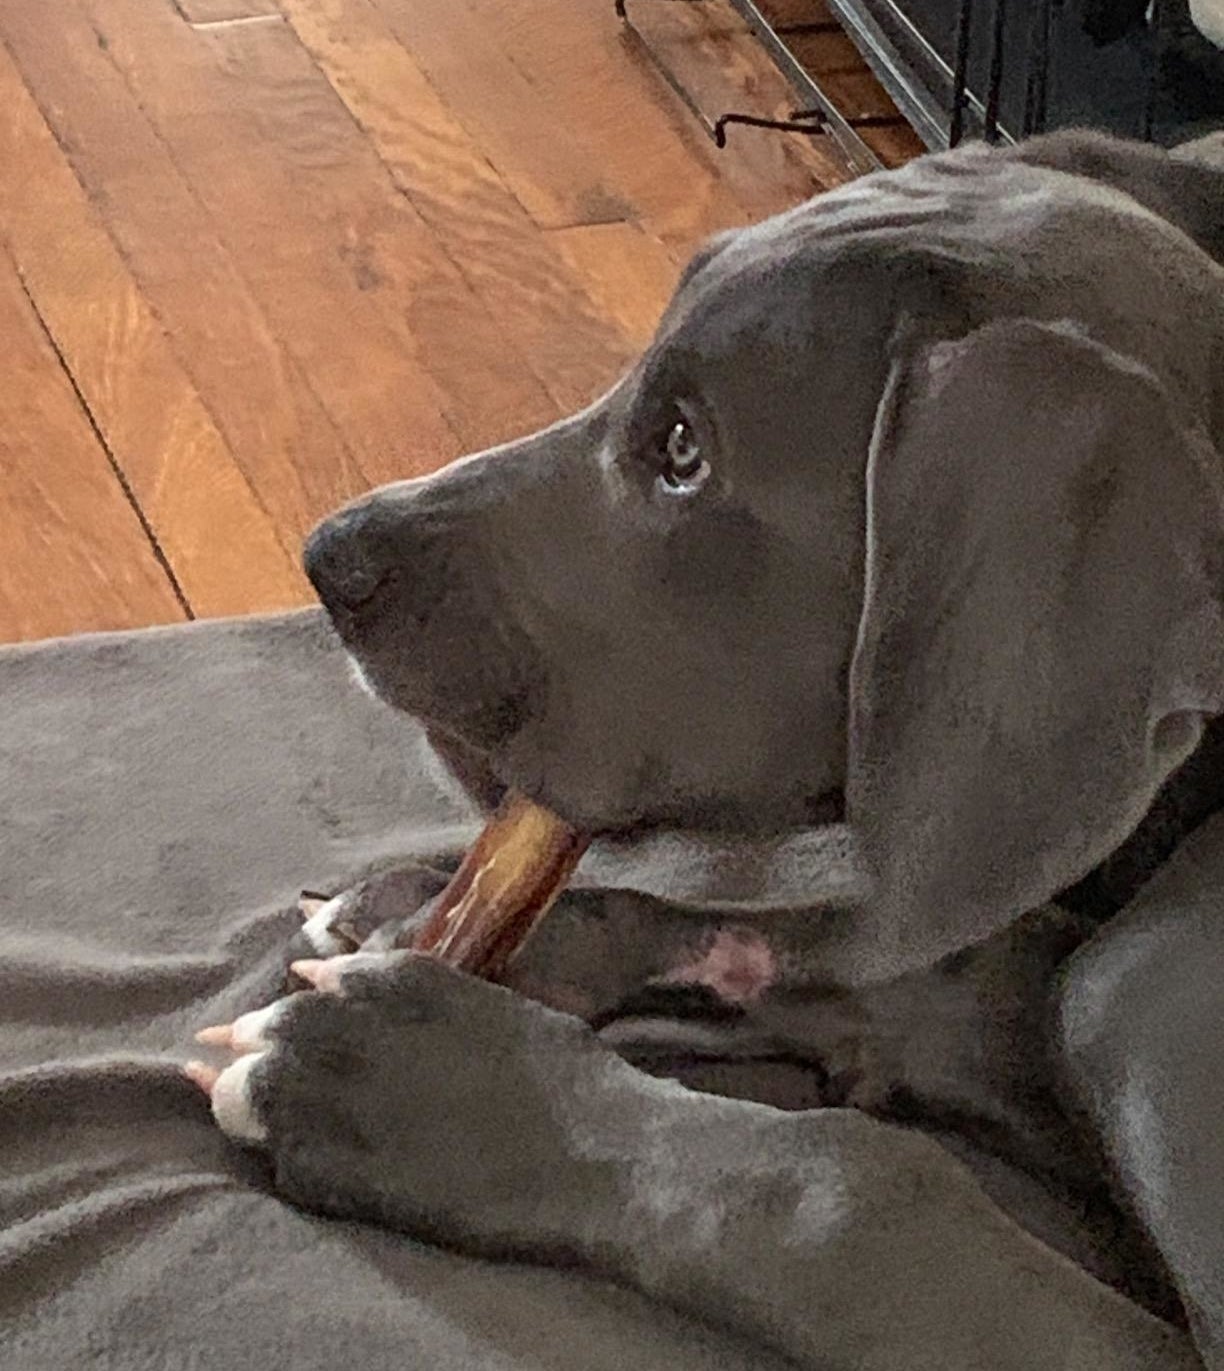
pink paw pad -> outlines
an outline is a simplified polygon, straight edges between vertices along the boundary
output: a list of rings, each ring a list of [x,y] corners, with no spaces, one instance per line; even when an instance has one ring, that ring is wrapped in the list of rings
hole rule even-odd
[[[703,950],[696,958],[673,969],[661,978],[665,983],[704,985],[729,1003],[746,1004],[754,1001],[778,980],[779,969],[773,950],[760,934],[744,930],[720,929],[712,936]]]

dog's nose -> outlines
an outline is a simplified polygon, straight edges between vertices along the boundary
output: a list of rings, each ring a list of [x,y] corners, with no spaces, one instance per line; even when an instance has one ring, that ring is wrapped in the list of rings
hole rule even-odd
[[[310,534],[305,545],[303,557],[305,571],[326,608],[356,609],[371,600],[389,573],[387,562],[380,554],[379,541],[373,530],[371,510],[358,506],[331,516]]]

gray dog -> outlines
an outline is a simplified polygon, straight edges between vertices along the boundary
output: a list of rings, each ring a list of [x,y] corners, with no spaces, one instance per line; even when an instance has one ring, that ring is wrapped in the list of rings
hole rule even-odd
[[[268,1152],[282,1193],[320,1212],[370,1219],[480,1252],[584,1264],[818,1368],[1224,1368],[1224,940],[1218,914],[1224,873],[1224,145],[1205,142],[1171,152],[1071,133],[1004,150],[967,148],[864,179],[751,229],[717,238],[694,258],[641,363],[595,406],[546,432],[370,496],[327,521],[309,541],[306,567],[369,689],[424,720],[440,754],[484,805],[513,785],[603,839],[604,868],[576,884],[525,949],[505,988],[387,949],[395,913],[427,901],[446,873],[391,872],[323,908],[363,950],[298,968],[313,985],[212,1034],[241,1054],[220,1074],[201,1074],[223,1128]]]

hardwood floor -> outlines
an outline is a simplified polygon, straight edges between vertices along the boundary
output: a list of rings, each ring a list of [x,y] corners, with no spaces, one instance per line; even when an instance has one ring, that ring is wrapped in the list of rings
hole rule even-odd
[[[0,641],[280,608],[310,601],[297,561],[302,534],[330,508],[376,483],[427,472],[465,452],[527,432],[590,400],[613,380],[647,339],[688,254],[710,232],[761,218],[845,178],[843,163],[826,139],[738,130],[725,151],[713,147],[614,16],[610,0],[7,0],[0,11],[0,347],[7,362],[0,392]],[[721,0],[660,8],[661,38],[703,99],[759,110],[786,108],[787,88]],[[798,31],[806,60],[838,69],[871,114],[882,97],[843,38]],[[900,161],[917,147],[897,124],[885,155]],[[792,16],[821,15],[820,0],[773,0]]]

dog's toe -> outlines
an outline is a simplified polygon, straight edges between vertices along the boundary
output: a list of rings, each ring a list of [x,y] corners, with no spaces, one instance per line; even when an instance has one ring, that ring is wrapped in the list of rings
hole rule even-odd
[[[245,1013],[231,1023],[208,1027],[195,1033],[196,1042],[233,1053],[237,1058],[222,1069],[200,1061],[188,1062],[184,1073],[209,1095],[215,1120],[228,1135],[244,1141],[258,1143],[265,1141],[267,1134],[254,1103],[252,1091],[252,1072],[275,1047],[275,1030],[289,1012],[291,997]]]
[[[301,933],[318,956],[329,957],[354,950],[358,945],[358,941],[338,919],[347,899],[344,894],[325,901],[304,897],[299,903],[299,908],[306,916],[301,929]]]
[[[252,1086],[252,1074],[263,1060],[264,1053],[250,1052],[241,1056],[234,1062],[216,1075],[210,1094],[213,1115],[217,1123],[227,1135],[238,1140],[258,1144],[267,1141],[267,1129],[255,1104]]]
[[[311,958],[298,960],[290,964],[290,969],[294,974],[312,986],[315,990],[325,993],[339,993],[341,986],[341,979],[347,969],[361,960],[357,954],[342,954],[326,959]]]
[[[210,1097],[220,1075],[219,1069],[206,1063],[196,1060],[186,1062],[183,1068],[184,1075]]]
[[[308,1074],[322,1081],[342,1054],[345,1063],[360,1059],[362,1044],[360,1027],[346,1036],[340,1031],[349,1018],[337,1019],[326,1007],[345,997],[344,977],[383,966],[386,959],[370,954],[350,953],[327,959],[309,958],[292,963],[291,970],[313,990],[298,992],[244,1014],[231,1023],[204,1028],[195,1034],[196,1042],[230,1053],[237,1058],[221,1069],[197,1060],[185,1065],[184,1073],[209,1095],[217,1123],[230,1137],[250,1143],[265,1143],[269,1134],[256,1099],[257,1071],[266,1082],[274,1074],[283,1095],[287,1076],[299,1083]],[[287,1039],[300,1038],[307,1036],[286,1054]]]
[[[224,1048],[236,1053],[246,1053],[263,1049],[268,1045],[267,1033],[281,1012],[279,1002],[244,1014],[230,1024],[211,1026],[200,1030],[194,1035],[197,1042],[205,1045]]]

